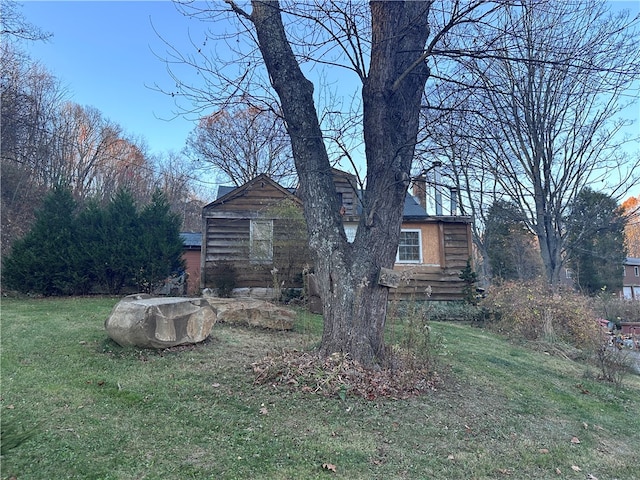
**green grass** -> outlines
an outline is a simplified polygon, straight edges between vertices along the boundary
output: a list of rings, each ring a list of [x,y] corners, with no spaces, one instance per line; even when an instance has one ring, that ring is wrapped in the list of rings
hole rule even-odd
[[[400,479],[583,479],[591,475],[600,479],[632,479],[640,476],[640,377],[629,374],[621,388],[594,380],[592,367],[511,345],[488,331],[459,324],[436,323],[431,326],[445,346],[438,355],[443,386],[429,395],[409,400],[334,399],[254,384],[250,365],[274,349],[307,347],[319,342],[319,318],[305,315],[294,333],[272,332],[216,324],[210,341],[196,348],[158,352],[119,347],[107,338],[103,324],[117,298],[2,300],[1,422],[23,432],[35,428],[35,436],[2,456],[2,478],[35,479]],[[336,473],[323,468],[323,464],[335,465]]]

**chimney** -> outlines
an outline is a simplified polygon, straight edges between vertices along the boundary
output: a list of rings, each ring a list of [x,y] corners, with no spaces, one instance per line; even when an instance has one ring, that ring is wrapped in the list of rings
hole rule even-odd
[[[450,215],[453,216],[457,215],[457,195],[458,191],[457,187],[451,187],[449,188],[450,192]]]
[[[440,167],[442,166],[442,162],[438,161],[434,161],[432,165],[434,172],[435,196],[435,200],[436,216],[443,216],[442,205],[441,179],[440,172]]]
[[[420,205],[426,210],[426,175],[423,173],[414,179],[413,184],[412,190],[413,196],[417,198]]]

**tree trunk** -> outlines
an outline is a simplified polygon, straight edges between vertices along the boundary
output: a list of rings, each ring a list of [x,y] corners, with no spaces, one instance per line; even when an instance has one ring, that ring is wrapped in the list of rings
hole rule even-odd
[[[324,328],[320,352],[326,356],[336,352],[347,353],[365,365],[372,366],[384,358],[384,330],[388,290],[377,283],[380,267],[392,268],[396,256],[405,194],[407,190],[417,134],[421,95],[429,72],[424,62],[415,62],[423,53],[428,34],[427,17],[430,2],[371,2],[372,38],[370,71],[363,88],[365,150],[367,159],[367,184],[363,199],[363,213],[354,243],[347,242],[340,214],[340,206],[313,99],[313,85],[302,73],[286,37],[278,2],[253,0],[251,19],[255,25],[259,46],[274,88],[280,99],[292,146],[308,228],[310,248],[314,254],[315,271],[323,301]]]

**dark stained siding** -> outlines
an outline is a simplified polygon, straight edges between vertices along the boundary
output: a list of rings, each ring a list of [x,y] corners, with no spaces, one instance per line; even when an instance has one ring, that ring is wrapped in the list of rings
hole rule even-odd
[[[223,201],[219,199],[203,208],[203,216],[205,224],[204,273],[203,287],[214,288],[222,267],[229,263],[235,269],[238,288],[249,288],[253,287],[272,288],[274,284],[273,267],[278,268],[277,279],[279,284],[284,281],[284,288],[301,287],[301,277],[296,270],[302,271],[302,267],[287,265],[289,257],[282,252],[278,242],[287,226],[287,222],[273,218],[270,208],[293,196],[274,186],[272,182],[258,180],[234,191]],[[274,219],[274,260],[270,263],[260,264],[250,262],[249,257],[250,219]],[[295,251],[302,251],[305,245],[300,245]]]
[[[249,235],[250,219],[241,219],[207,218],[206,251],[205,262],[232,261],[242,260],[248,258]]]
[[[357,185],[355,176],[334,170],[334,181],[337,191],[342,197],[342,204],[345,208],[345,215],[353,216],[358,214],[357,207],[358,203],[356,193]]]

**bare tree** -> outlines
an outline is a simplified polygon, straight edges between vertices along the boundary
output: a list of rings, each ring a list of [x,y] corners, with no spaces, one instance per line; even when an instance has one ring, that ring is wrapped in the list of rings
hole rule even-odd
[[[622,207],[627,218],[627,223],[625,229],[625,238],[629,256],[637,258],[640,258],[640,195],[636,197],[629,197],[622,203]]]
[[[286,132],[283,120],[271,110],[264,110],[251,106],[222,110],[202,118],[187,140],[187,145],[193,156],[197,157],[199,168],[217,173],[219,182],[231,181],[234,185],[239,186],[264,173],[270,176],[275,181],[289,185],[295,185],[295,172],[289,139]]]
[[[320,353],[346,352],[367,366],[380,362],[385,358],[383,336],[388,294],[387,288],[378,284],[380,269],[393,267],[397,249],[404,200],[411,178],[411,170],[418,130],[422,94],[430,72],[427,62],[441,40],[461,22],[488,15],[494,8],[481,1],[455,2],[452,18],[440,32],[430,32],[429,13],[433,2],[373,2],[368,5],[361,2],[317,2],[305,3],[255,0],[245,7],[231,0],[227,0],[228,11],[234,13],[240,32],[244,34],[238,42],[254,41],[259,50],[246,47],[233,65],[247,67],[233,76],[204,56],[202,64],[198,64],[201,45],[194,45],[198,54],[177,56],[211,78],[210,90],[200,87],[190,89],[181,81],[172,93],[203,105],[225,94],[241,91],[243,95],[266,95],[268,84],[276,92],[291,141],[315,267],[323,301],[324,327]],[[325,110],[316,109],[313,83],[309,79],[315,66],[344,67],[341,82],[347,74],[360,83],[362,97],[360,131],[363,138],[367,172],[362,202],[363,211],[354,242],[347,242],[340,214],[340,206],[331,172],[331,162],[322,128]],[[199,12],[200,16],[216,19],[216,5],[210,4]],[[251,82],[259,78],[262,82],[252,91]]]
[[[29,41],[47,41],[53,34],[45,32],[38,27],[29,23],[18,9],[19,5],[16,1],[10,0],[2,0],[0,3],[0,8],[2,11],[2,18],[0,34],[3,45],[10,42]]]
[[[53,136],[51,127],[57,110],[64,100],[65,93],[59,82],[40,65],[34,63],[12,44],[3,44],[2,53],[2,68],[0,89],[1,121],[0,158],[2,193],[1,209],[2,213],[2,253],[6,252],[7,247],[27,230],[33,220],[33,208],[44,195],[46,189],[43,184],[41,173],[52,146]]]
[[[205,202],[200,199],[196,193],[195,180],[189,167],[189,163],[185,160],[184,156],[174,152],[170,152],[155,159],[154,164],[157,188],[164,192],[172,212],[180,216],[182,220],[181,231],[200,232],[202,228],[202,208]]]
[[[565,245],[564,219],[567,207],[583,187],[592,184],[621,196],[638,179],[640,163],[625,154],[624,144],[632,140],[619,134],[628,123],[620,115],[637,95],[637,82],[640,77],[640,55],[636,43],[638,19],[629,19],[625,13],[611,15],[605,2],[594,0],[549,1],[527,0],[520,5],[503,11],[503,15],[490,25],[478,24],[469,25],[478,43],[488,46],[483,52],[476,52],[462,42],[449,46],[449,51],[464,54],[455,58],[459,82],[468,87],[466,116],[473,128],[457,131],[458,141],[475,144],[481,169],[488,171],[496,186],[494,196],[516,202],[524,213],[529,227],[537,236],[548,283],[558,285]],[[496,37],[495,30],[505,33]]]

